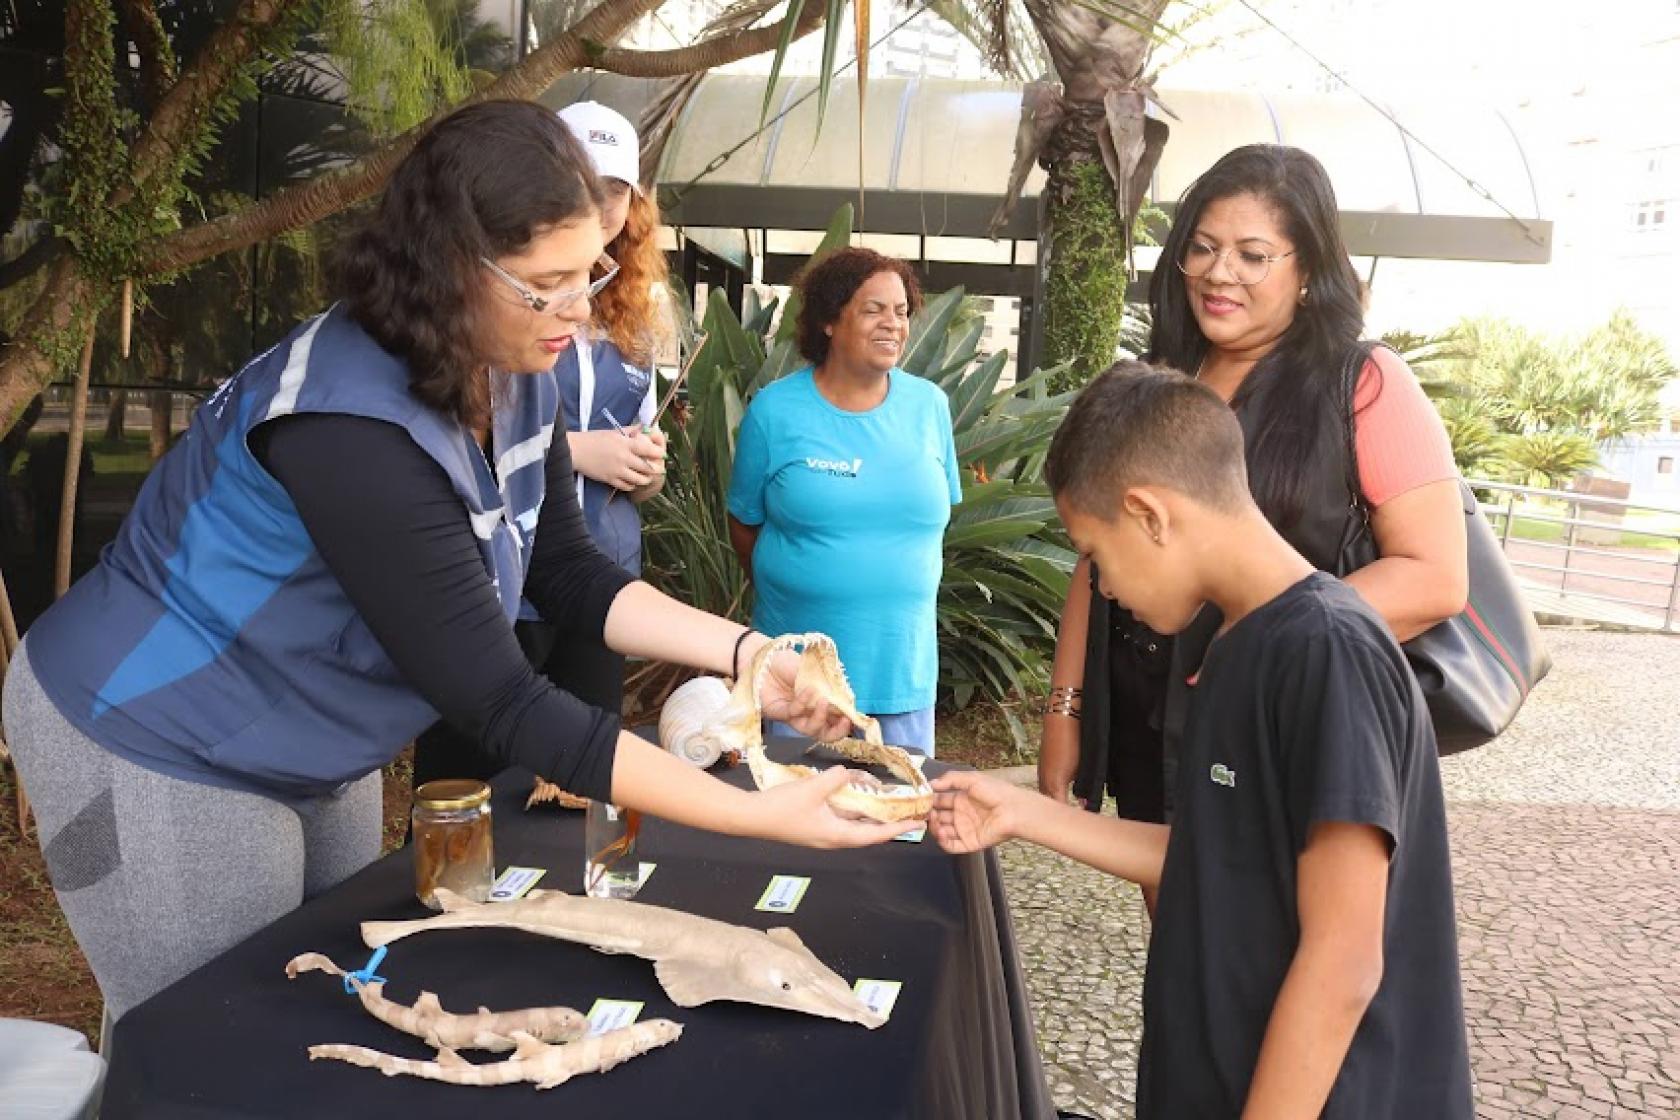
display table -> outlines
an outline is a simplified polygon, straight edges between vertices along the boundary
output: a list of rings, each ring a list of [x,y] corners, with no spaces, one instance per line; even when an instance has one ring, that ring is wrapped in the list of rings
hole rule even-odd
[[[334,978],[313,972],[288,981],[283,967],[297,953],[321,951],[347,969],[361,967],[370,956],[358,933],[361,920],[424,917],[429,913],[414,899],[410,851],[403,848],[276,922],[126,1014],[115,1026],[103,1117],[350,1116],[565,1116],[574,1118],[835,1117],[1045,1118],[1055,1115],[1040,1064],[997,860],[990,854],[951,857],[929,839],[831,853],[710,834],[651,819],[644,822],[637,858],[658,864],[636,900],[762,929],[787,925],[830,967],[850,981],[863,977],[904,983],[888,1024],[876,1029],[732,1002],[679,1009],[662,993],[650,962],[512,930],[478,929],[431,932],[394,943],[381,968],[387,997],[406,1004],[431,989],[452,1012],[565,1004],[587,1013],[597,998],[644,1001],[642,1019],[667,1017],[685,1026],[681,1039],[604,1074],[584,1075],[547,1092],[526,1084],[486,1089],[448,1085],[306,1058],[311,1043],[352,1042],[414,1059],[433,1056],[421,1042],[373,1020]],[[497,868],[514,864],[548,869],[540,888],[581,892],[583,813],[546,806],[524,811],[530,776],[510,771],[493,784]],[[753,909],[772,874],[808,875],[812,882],[793,915],[774,915]],[[791,761],[801,744],[778,740],[771,756]],[[719,775],[738,786],[751,782],[744,766]]]

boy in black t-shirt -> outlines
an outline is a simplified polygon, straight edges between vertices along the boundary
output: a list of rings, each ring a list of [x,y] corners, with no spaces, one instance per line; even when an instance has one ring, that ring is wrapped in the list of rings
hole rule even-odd
[[[1315,569],[1276,533],[1249,497],[1239,422],[1217,395],[1182,375],[1124,362],[1081,393],[1053,443],[1046,472],[1071,539],[1102,573],[1102,590],[1160,633],[1177,633],[1208,603],[1225,619],[1198,675],[1179,763],[1175,821],[1169,826],[1096,816],[982,775],[954,772],[939,778],[931,829],[947,851],[974,851],[1017,836],[1160,891],[1143,994],[1144,1025],[1137,1098],[1140,1118],[1249,1117],[1467,1120],[1473,1115],[1443,801],[1433,733],[1417,683],[1388,628],[1350,587]]]

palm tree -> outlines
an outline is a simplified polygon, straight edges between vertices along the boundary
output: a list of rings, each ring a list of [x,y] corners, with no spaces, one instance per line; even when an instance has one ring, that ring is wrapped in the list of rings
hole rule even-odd
[[[1576,476],[1592,469],[1599,461],[1598,453],[1591,439],[1577,432],[1550,430],[1508,436],[1504,439],[1500,454],[1521,483],[1528,485],[1538,478],[1542,486],[1556,490]]]
[[[1073,362],[1062,387],[1080,384],[1112,363],[1122,323],[1134,219],[1167,138],[1168,124],[1150,107],[1155,103],[1153,76],[1146,73],[1170,0],[1085,0],[1020,0],[1055,74],[1027,85],[1010,179],[993,227],[995,233],[1014,206],[1034,161],[1049,172],[1043,201],[1051,248],[1046,263],[1045,364]],[[992,63],[1001,69],[1012,64],[1014,27],[1008,2],[989,7]]]

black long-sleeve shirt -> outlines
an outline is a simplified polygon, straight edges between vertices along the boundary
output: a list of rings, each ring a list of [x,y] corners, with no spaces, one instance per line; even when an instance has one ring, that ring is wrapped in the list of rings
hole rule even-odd
[[[320,554],[375,637],[411,685],[454,726],[477,739],[487,752],[589,797],[608,799],[620,715],[588,706],[535,673],[518,645],[484,565],[469,519],[444,470],[398,426],[380,420],[337,414],[301,414],[270,421],[255,430],[250,441],[255,456],[287,491]],[[611,603],[632,577],[596,550],[577,504],[568,441],[557,432],[545,464],[546,486],[524,596],[561,632],[600,638]]]

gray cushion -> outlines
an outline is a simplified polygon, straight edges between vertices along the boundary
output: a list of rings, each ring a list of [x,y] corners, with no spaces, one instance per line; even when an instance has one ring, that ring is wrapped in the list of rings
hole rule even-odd
[[[17,1019],[0,1019],[0,1115],[10,1120],[75,1120],[92,1115],[106,1067],[103,1059],[88,1050],[86,1039],[79,1032],[57,1025]]]

